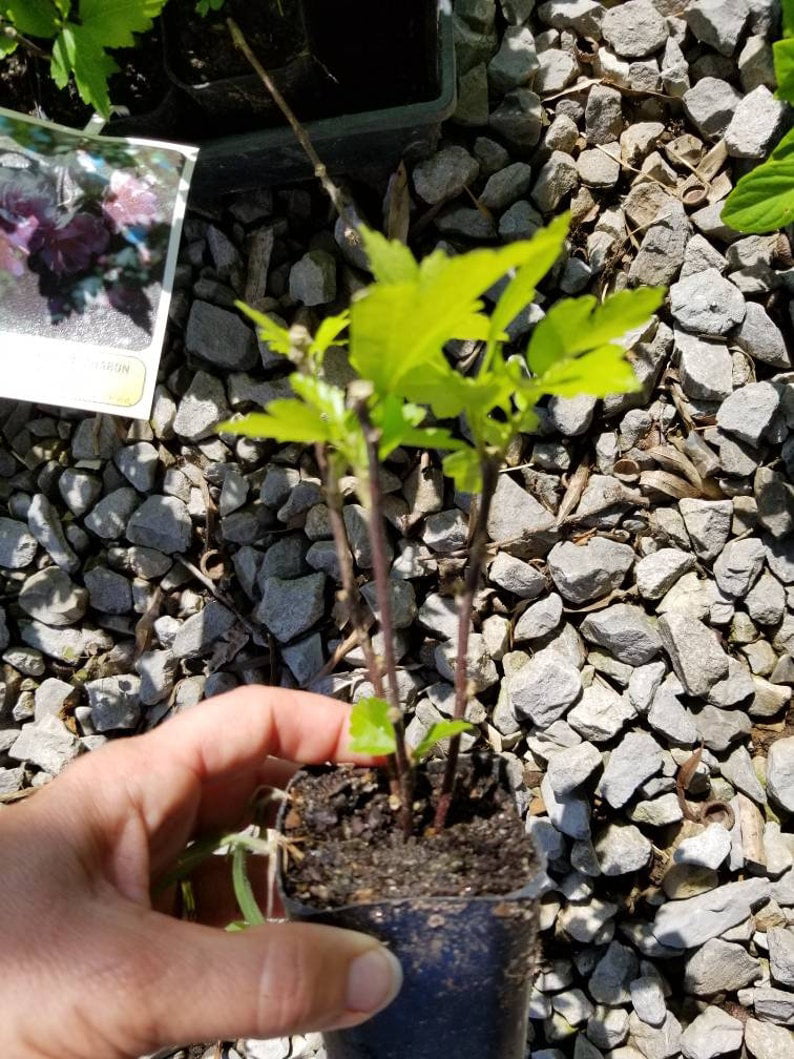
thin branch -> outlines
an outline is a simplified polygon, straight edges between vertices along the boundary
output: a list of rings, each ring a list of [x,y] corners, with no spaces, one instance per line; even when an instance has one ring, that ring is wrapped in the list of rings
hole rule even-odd
[[[314,174],[325,191],[338,213],[350,227],[357,229],[357,220],[348,208],[341,190],[329,176],[325,165],[317,153],[308,135],[292,109],[254,53],[236,22],[231,18],[227,18],[227,25],[234,44],[243,54],[258,76],[290,125],[299,143],[313,166]]]
[[[388,688],[388,700],[392,708],[390,718],[394,727],[396,739],[396,762],[402,797],[401,816],[404,833],[408,835],[411,829],[411,810],[413,799],[413,785],[412,772],[406,748],[402,709],[399,696],[391,602],[391,587],[387,564],[382,492],[379,473],[379,432],[372,424],[365,400],[358,400],[354,408],[361,424],[366,445],[368,461],[370,502],[367,523],[372,555],[381,630],[384,641],[384,658]]]
[[[378,697],[383,697],[383,686],[381,670],[374,651],[354,574],[347,533],[343,517],[343,502],[336,477],[333,473],[325,446],[318,443],[315,447],[315,454],[322,480],[335,547],[340,567],[340,578],[351,625],[364,655],[369,678]]]
[[[482,462],[482,489],[471,537],[470,550],[463,593],[459,601],[458,637],[455,668],[455,701],[453,720],[464,720],[468,699],[468,651],[474,599],[478,588],[487,546],[487,526],[492,502],[498,480],[499,464],[494,457],[485,457]],[[451,737],[442,785],[434,819],[434,826],[438,831],[444,828],[454,792],[461,736]]]
[[[5,23],[0,19],[0,36],[4,36],[14,41],[33,56],[44,60],[51,61],[52,55],[21,34],[12,24]]]

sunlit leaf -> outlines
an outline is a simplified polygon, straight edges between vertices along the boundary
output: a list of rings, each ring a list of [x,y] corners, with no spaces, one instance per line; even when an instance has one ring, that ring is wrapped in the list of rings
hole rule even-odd
[[[385,756],[394,753],[396,746],[396,738],[393,724],[389,718],[390,706],[385,700],[376,697],[362,698],[352,707],[350,723],[350,748],[354,753],[378,756]]]
[[[310,347],[312,353],[323,355],[332,344],[342,344],[338,336],[348,327],[350,314],[347,310],[339,314],[326,317],[319,326]]]
[[[496,342],[522,309],[532,301],[537,285],[555,263],[563,249],[569,226],[569,215],[565,214],[551,222],[546,228],[542,229],[530,240],[530,244],[535,250],[533,258],[520,268],[502,293],[492,314],[489,335],[490,342]]]
[[[366,253],[369,260],[370,268],[377,281],[387,283],[413,282],[418,276],[419,267],[410,250],[402,242],[388,239],[379,232],[362,225],[358,230]]]
[[[611,345],[605,345],[574,358],[562,359],[551,365],[538,381],[538,387],[545,394],[563,397],[573,397],[583,395],[602,397],[615,393],[631,392],[639,388],[638,381],[622,347]]]
[[[771,154],[769,159],[741,178],[725,202],[721,215],[722,222],[739,231],[754,233],[766,233],[788,225],[794,218],[794,129],[786,134]]]
[[[466,493],[475,493],[480,491],[482,487],[482,474],[480,461],[476,450],[469,447],[453,452],[443,458],[442,465],[443,473],[452,480],[459,491]]]
[[[473,729],[473,725],[467,721],[457,720],[444,720],[434,724],[426,735],[412,751],[412,756],[415,761],[421,761],[440,741]]]
[[[45,39],[53,37],[56,33],[59,20],[59,11],[50,0],[7,0],[2,6],[3,14],[15,27],[22,34]]]
[[[774,42],[773,47],[775,74],[778,96],[787,102],[794,103],[794,37]]]
[[[595,296],[589,295],[558,301],[534,329],[527,353],[529,367],[535,375],[542,376],[556,361],[574,356],[620,338],[628,332],[647,322],[651,315],[662,303],[665,292],[663,288],[642,287],[635,290],[624,290],[610,296],[601,304]]]
[[[261,338],[268,343],[269,347],[273,352],[286,355],[290,352],[292,345],[288,329],[280,325],[269,316],[249,306],[244,302],[237,300],[234,305],[256,324]]]
[[[302,401],[295,399],[279,399],[269,403],[266,412],[251,413],[237,420],[228,420],[221,423],[215,428],[219,433],[237,434],[253,438],[270,439],[280,442],[294,442],[307,444],[331,441],[329,423],[314,409],[310,408]]]

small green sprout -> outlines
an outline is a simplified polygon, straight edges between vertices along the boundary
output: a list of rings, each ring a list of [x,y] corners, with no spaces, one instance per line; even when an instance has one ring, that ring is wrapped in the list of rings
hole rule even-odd
[[[387,756],[396,753],[397,737],[392,717],[392,707],[385,700],[375,697],[367,697],[358,701],[352,708],[350,724],[350,748],[354,753],[376,756]],[[424,759],[439,742],[473,729],[473,725],[466,721],[447,720],[434,723],[417,746],[410,750],[409,755],[415,765]]]

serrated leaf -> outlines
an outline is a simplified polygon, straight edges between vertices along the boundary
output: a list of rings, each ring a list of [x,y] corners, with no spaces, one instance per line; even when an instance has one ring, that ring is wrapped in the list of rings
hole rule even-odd
[[[480,462],[475,449],[467,448],[452,453],[444,457],[442,464],[443,473],[454,482],[457,489],[465,493],[478,493],[482,487],[482,475]]]
[[[726,200],[721,213],[722,222],[739,231],[753,233],[766,233],[787,225],[794,219],[794,129],[786,134],[771,154],[769,159],[741,178]]]
[[[380,233],[363,225],[358,228],[371,270],[377,281],[387,283],[412,282],[418,278],[419,267],[409,248],[397,240],[390,240]]]
[[[153,20],[159,16],[166,0],[80,0],[79,9],[81,26],[92,34],[97,43],[106,48],[133,47],[136,42],[133,34],[146,32],[152,28]]]
[[[562,397],[573,397],[583,395],[602,397],[615,393],[629,393],[639,388],[639,384],[623,348],[615,345],[605,345],[574,358],[562,359],[553,364],[537,381],[538,387],[544,394]]]
[[[53,45],[51,71],[54,80],[59,87],[64,87],[70,74],[74,77],[75,84],[82,100],[105,118],[110,117],[110,102],[107,84],[109,76],[118,69],[117,64],[103,49],[88,28],[68,22],[58,34]]]
[[[292,347],[288,329],[280,325],[269,316],[249,306],[238,299],[234,304],[239,310],[256,324],[261,338],[268,343],[271,350],[277,354],[287,355]]]
[[[665,294],[664,289],[645,287],[634,290],[620,291],[599,304],[597,299],[591,295],[562,300],[556,303],[534,329],[527,353],[528,366],[536,376],[542,376],[555,361],[577,355],[619,338],[645,323],[662,302]]]
[[[434,724],[426,735],[412,751],[412,757],[414,761],[420,761],[441,741],[472,729],[473,725],[467,721],[455,720],[444,720]]]
[[[569,215],[565,214],[554,220],[545,228],[541,230],[530,240],[530,244],[535,250],[534,258],[521,267],[502,293],[491,317],[489,341],[495,343],[523,308],[532,301],[537,285],[555,263],[563,249],[569,228]]]
[[[779,97],[790,103],[794,103],[794,37],[774,42],[773,47],[775,74],[777,85],[777,93]]]
[[[228,420],[221,423],[215,428],[218,433],[237,434],[253,438],[270,439],[281,442],[291,442],[307,444],[332,441],[328,423],[316,410],[307,406],[303,401],[296,399],[279,399],[269,403],[266,412],[251,413],[238,420]]]
[[[58,10],[51,0],[7,0],[3,6],[6,16],[20,33],[38,38],[49,39],[55,36],[58,29],[60,19]]]
[[[347,310],[337,315],[329,316],[323,319],[316,332],[310,348],[312,353],[322,356],[332,344],[344,344],[339,340],[339,336],[349,325],[350,314]]]
[[[376,283],[359,294],[351,308],[351,363],[361,377],[372,381],[378,394],[400,392],[413,399],[428,374],[435,383],[446,362],[441,349],[451,338],[485,337],[490,325],[481,312],[480,296],[511,268],[525,265],[535,253],[530,241],[513,243],[498,249],[475,250],[458,257],[448,257],[438,250],[420,263],[418,278],[410,282]]]
[[[394,727],[389,718],[390,706],[386,701],[376,697],[360,699],[352,708],[350,722],[350,749],[355,753],[376,756],[386,756],[394,753],[396,749],[396,739]]]

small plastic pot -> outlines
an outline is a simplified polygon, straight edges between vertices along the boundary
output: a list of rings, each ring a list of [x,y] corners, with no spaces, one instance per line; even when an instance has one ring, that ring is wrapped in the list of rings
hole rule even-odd
[[[414,900],[389,900],[327,910],[308,906],[286,895],[282,876],[278,878],[279,893],[290,920],[318,923],[360,931],[375,936],[392,950],[404,966],[404,985],[396,1000],[387,1009],[359,1027],[324,1034],[328,1059],[437,1059],[441,1051],[458,1059],[523,1059],[526,1053],[529,995],[536,974],[537,880],[530,880],[520,891],[504,896],[422,898]],[[278,825],[281,830],[289,802],[284,803]]]

